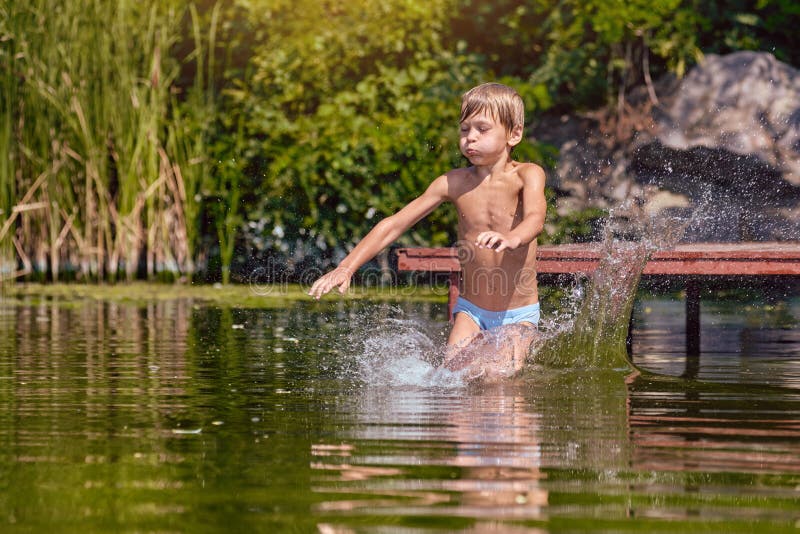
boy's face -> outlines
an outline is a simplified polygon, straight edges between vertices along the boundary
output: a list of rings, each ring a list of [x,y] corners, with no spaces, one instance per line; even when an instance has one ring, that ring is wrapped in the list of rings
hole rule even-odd
[[[490,165],[496,162],[499,158],[507,156],[509,151],[521,140],[521,132],[510,132],[497,120],[486,112],[479,112],[465,119],[460,125],[460,139],[459,146],[462,154],[474,165]]]

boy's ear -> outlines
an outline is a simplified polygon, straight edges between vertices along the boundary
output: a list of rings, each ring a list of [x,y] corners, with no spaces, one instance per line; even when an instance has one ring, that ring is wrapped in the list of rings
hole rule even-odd
[[[508,133],[508,144],[513,147],[520,143],[522,139],[523,135],[523,126],[515,126],[512,131]]]

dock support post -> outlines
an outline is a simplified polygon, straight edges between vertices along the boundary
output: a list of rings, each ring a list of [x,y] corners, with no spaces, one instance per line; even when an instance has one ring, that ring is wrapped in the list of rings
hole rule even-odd
[[[686,349],[688,357],[697,357],[700,353],[700,288],[697,280],[690,278],[686,282],[685,290],[686,296],[685,304],[686,308]]]
[[[633,339],[632,333],[634,325],[633,314],[633,306],[629,316],[629,322],[627,331],[625,344],[626,346],[626,351],[629,359],[633,358],[632,357],[632,337]]]
[[[448,312],[448,319],[451,323],[454,321],[453,312],[459,293],[459,288],[460,272],[454,271],[449,273]]]

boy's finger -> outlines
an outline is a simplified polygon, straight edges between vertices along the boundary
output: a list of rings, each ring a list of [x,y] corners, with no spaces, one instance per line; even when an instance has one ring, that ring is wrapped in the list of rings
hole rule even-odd
[[[348,279],[339,285],[339,290],[340,294],[345,294],[347,291],[349,287],[350,283],[349,279]]]
[[[309,295],[318,299],[325,293],[328,291],[324,289],[325,281],[322,279],[318,279],[312,286],[311,290],[309,291]]]
[[[308,295],[313,296],[314,296],[316,289],[319,283],[319,281],[316,281],[311,287],[308,292]]]

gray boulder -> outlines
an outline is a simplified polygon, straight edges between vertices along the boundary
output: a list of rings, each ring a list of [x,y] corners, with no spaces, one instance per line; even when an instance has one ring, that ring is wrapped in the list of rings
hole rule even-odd
[[[684,150],[699,146],[722,149],[735,154],[757,157],[779,172],[782,178],[796,185],[800,185],[800,71],[780,62],[772,54],[746,51],[723,56],[710,55],[699,65],[690,71],[681,84],[667,113],[659,117],[656,135],[663,144],[673,149]]]
[[[551,142],[560,148],[560,160],[549,181],[563,194],[558,207],[561,212],[592,206],[610,208],[632,199],[651,213],[667,212],[692,216],[685,241],[800,240],[800,71],[782,63],[769,53],[740,52],[724,56],[709,55],[681,81],[665,79],[656,87],[659,101],[656,106],[647,98],[645,89],[631,95],[625,117],[597,113],[541,123],[534,134],[538,139]]]

